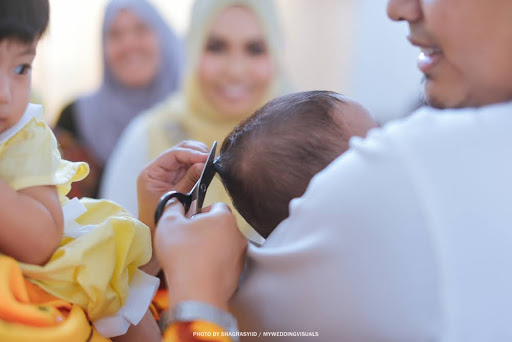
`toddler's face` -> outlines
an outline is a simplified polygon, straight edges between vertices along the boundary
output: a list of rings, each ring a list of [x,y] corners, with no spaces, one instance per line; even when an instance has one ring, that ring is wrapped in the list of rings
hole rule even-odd
[[[0,134],[16,124],[23,115],[28,104],[30,96],[31,82],[31,67],[35,54],[36,42],[30,43],[23,43],[16,40],[8,39],[0,40]]]

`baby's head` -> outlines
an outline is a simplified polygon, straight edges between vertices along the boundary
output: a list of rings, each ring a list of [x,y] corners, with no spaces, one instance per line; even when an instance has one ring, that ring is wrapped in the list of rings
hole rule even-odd
[[[37,43],[47,27],[49,19],[49,5],[48,0],[0,0],[0,133],[15,125],[23,115],[30,99],[31,81],[31,66],[34,58]]]
[[[266,238],[282,220],[289,216],[288,206],[292,199],[303,195],[312,177],[347,150],[351,136],[365,136],[368,130],[379,126],[369,112],[361,106],[337,93],[326,91],[307,91],[284,96],[271,101],[234,129],[222,144],[220,155],[215,165],[226,189],[232,198],[235,207],[253,228]]]

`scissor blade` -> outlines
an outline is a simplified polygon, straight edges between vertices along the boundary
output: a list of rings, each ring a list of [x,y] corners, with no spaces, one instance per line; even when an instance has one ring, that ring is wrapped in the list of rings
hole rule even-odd
[[[203,205],[207,190],[213,179],[216,173],[214,165],[214,161],[216,152],[217,143],[218,142],[214,141],[208,157],[207,161],[203,170],[200,178],[198,182],[197,197],[197,202],[196,213],[200,213]]]

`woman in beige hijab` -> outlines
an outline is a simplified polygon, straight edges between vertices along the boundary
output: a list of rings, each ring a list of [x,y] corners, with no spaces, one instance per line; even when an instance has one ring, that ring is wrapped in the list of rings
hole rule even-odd
[[[103,183],[102,196],[120,203],[135,214],[137,213],[136,179],[138,174],[148,162],[167,149],[184,140],[198,140],[210,145],[215,141],[221,142],[234,126],[271,98],[283,94],[286,88],[279,49],[282,45],[279,23],[272,0],[197,0],[193,8],[187,44],[188,64],[181,92],[169,98],[137,118],[128,126],[116,148],[108,165]],[[206,205],[215,202],[230,202],[220,182],[215,179],[209,189]],[[248,231],[248,226],[244,222],[242,230]]]

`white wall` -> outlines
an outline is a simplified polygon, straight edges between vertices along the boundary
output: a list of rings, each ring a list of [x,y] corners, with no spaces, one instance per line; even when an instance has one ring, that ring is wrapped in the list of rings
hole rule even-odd
[[[419,52],[417,48],[412,47],[406,39],[408,29],[406,23],[394,23],[387,17],[386,10],[387,0],[279,0],[286,31],[287,41],[285,54],[291,77],[298,90],[323,89],[334,90],[355,98],[371,110],[378,119],[382,122],[408,114],[421,99],[421,74],[416,66],[416,59]]]
[[[351,68],[351,84],[348,91],[354,97],[369,108],[382,122],[407,113],[420,101],[422,75],[416,66],[416,62],[419,50],[410,45],[406,38],[408,30],[406,23],[394,23],[386,16],[386,0],[353,0],[356,4],[353,32],[355,36],[352,55]]]
[[[354,7],[352,1],[344,0],[278,0],[284,25],[284,29],[286,37],[286,44],[284,54],[291,80],[298,90],[322,90],[326,89],[341,92],[349,86],[350,55],[348,47],[352,46],[354,37],[352,33]]]

